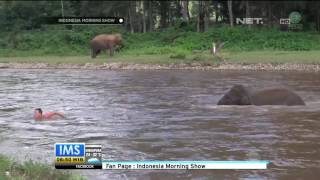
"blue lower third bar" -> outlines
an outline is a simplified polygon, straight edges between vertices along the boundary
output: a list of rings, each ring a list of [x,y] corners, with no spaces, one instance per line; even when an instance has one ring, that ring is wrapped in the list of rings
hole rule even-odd
[[[254,170],[267,169],[267,165],[271,162],[267,161],[104,161],[102,162],[103,168],[104,169],[130,169],[134,170],[141,169],[221,169],[219,170],[228,169],[232,169],[237,170],[241,169]]]

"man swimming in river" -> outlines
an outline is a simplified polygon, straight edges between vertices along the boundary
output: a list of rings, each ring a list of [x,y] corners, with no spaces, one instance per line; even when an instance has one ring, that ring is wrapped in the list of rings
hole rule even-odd
[[[56,112],[49,112],[43,113],[42,109],[40,108],[36,108],[34,114],[35,121],[36,120],[48,120],[53,119],[58,117],[59,118],[64,118],[66,117],[62,114],[64,113]]]

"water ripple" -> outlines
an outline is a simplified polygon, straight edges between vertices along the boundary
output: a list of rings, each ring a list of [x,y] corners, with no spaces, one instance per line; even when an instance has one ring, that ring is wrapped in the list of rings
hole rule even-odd
[[[0,71],[0,96],[3,100],[0,104],[0,152],[14,156],[19,155],[22,159],[26,156],[51,162],[53,158],[53,144],[57,142],[81,142],[102,144],[105,158],[112,160],[270,160],[272,164],[271,169],[266,172],[258,171],[167,171],[138,171],[127,171],[123,172],[109,171],[79,171],[88,177],[94,179],[108,177],[114,179],[172,179],[176,178],[193,179],[310,179],[314,177],[310,172],[320,166],[320,144],[318,140],[320,136],[320,100],[320,83],[319,74],[306,73],[231,72],[177,71],[99,71],[77,70],[13,70],[7,69]],[[294,90],[306,100],[307,106],[288,107],[278,106],[244,106],[240,107],[232,106],[215,106],[219,99],[233,84],[242,84],[256,87],[285,86]],[[63,120],[37,122],[32,119],[32,112],[35,107],[41,107],[45,111],[53,110],[65,112],[67,118]]]

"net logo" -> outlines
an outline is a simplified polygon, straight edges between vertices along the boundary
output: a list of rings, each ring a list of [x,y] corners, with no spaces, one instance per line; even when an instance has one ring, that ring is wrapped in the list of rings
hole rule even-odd
[[[85,155],[85,144],[83,143],[56,143],[55,145],[55,149],[56,157],[84,157]]]
[[[264,22],[263,23],[263,18],[236,18],[236,24],[244,24],[248,25],[259,24],[263,24]]]

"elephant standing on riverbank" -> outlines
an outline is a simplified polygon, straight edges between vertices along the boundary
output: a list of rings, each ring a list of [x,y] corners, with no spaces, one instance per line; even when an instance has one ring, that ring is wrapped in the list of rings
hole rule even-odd
[[[124,47],[123,46],[123,40],[121,34],[100,34],[102,35],[98,35],[95,37],[90,41],[91,51],[91,57],[94,58],[98,55],[101,51],[109,49],[110,53],[110,56],[113,56],[114,52],[115,49]]]
[[[305,105],[305,104],[301,97],[299,96],[295,93],[285,88],[273,88],[258,90],[253,90],[249,88],[245,87],[241,85],[235,85],[220,99],[217,105],[286,105],[290,106],[297,105]]]

